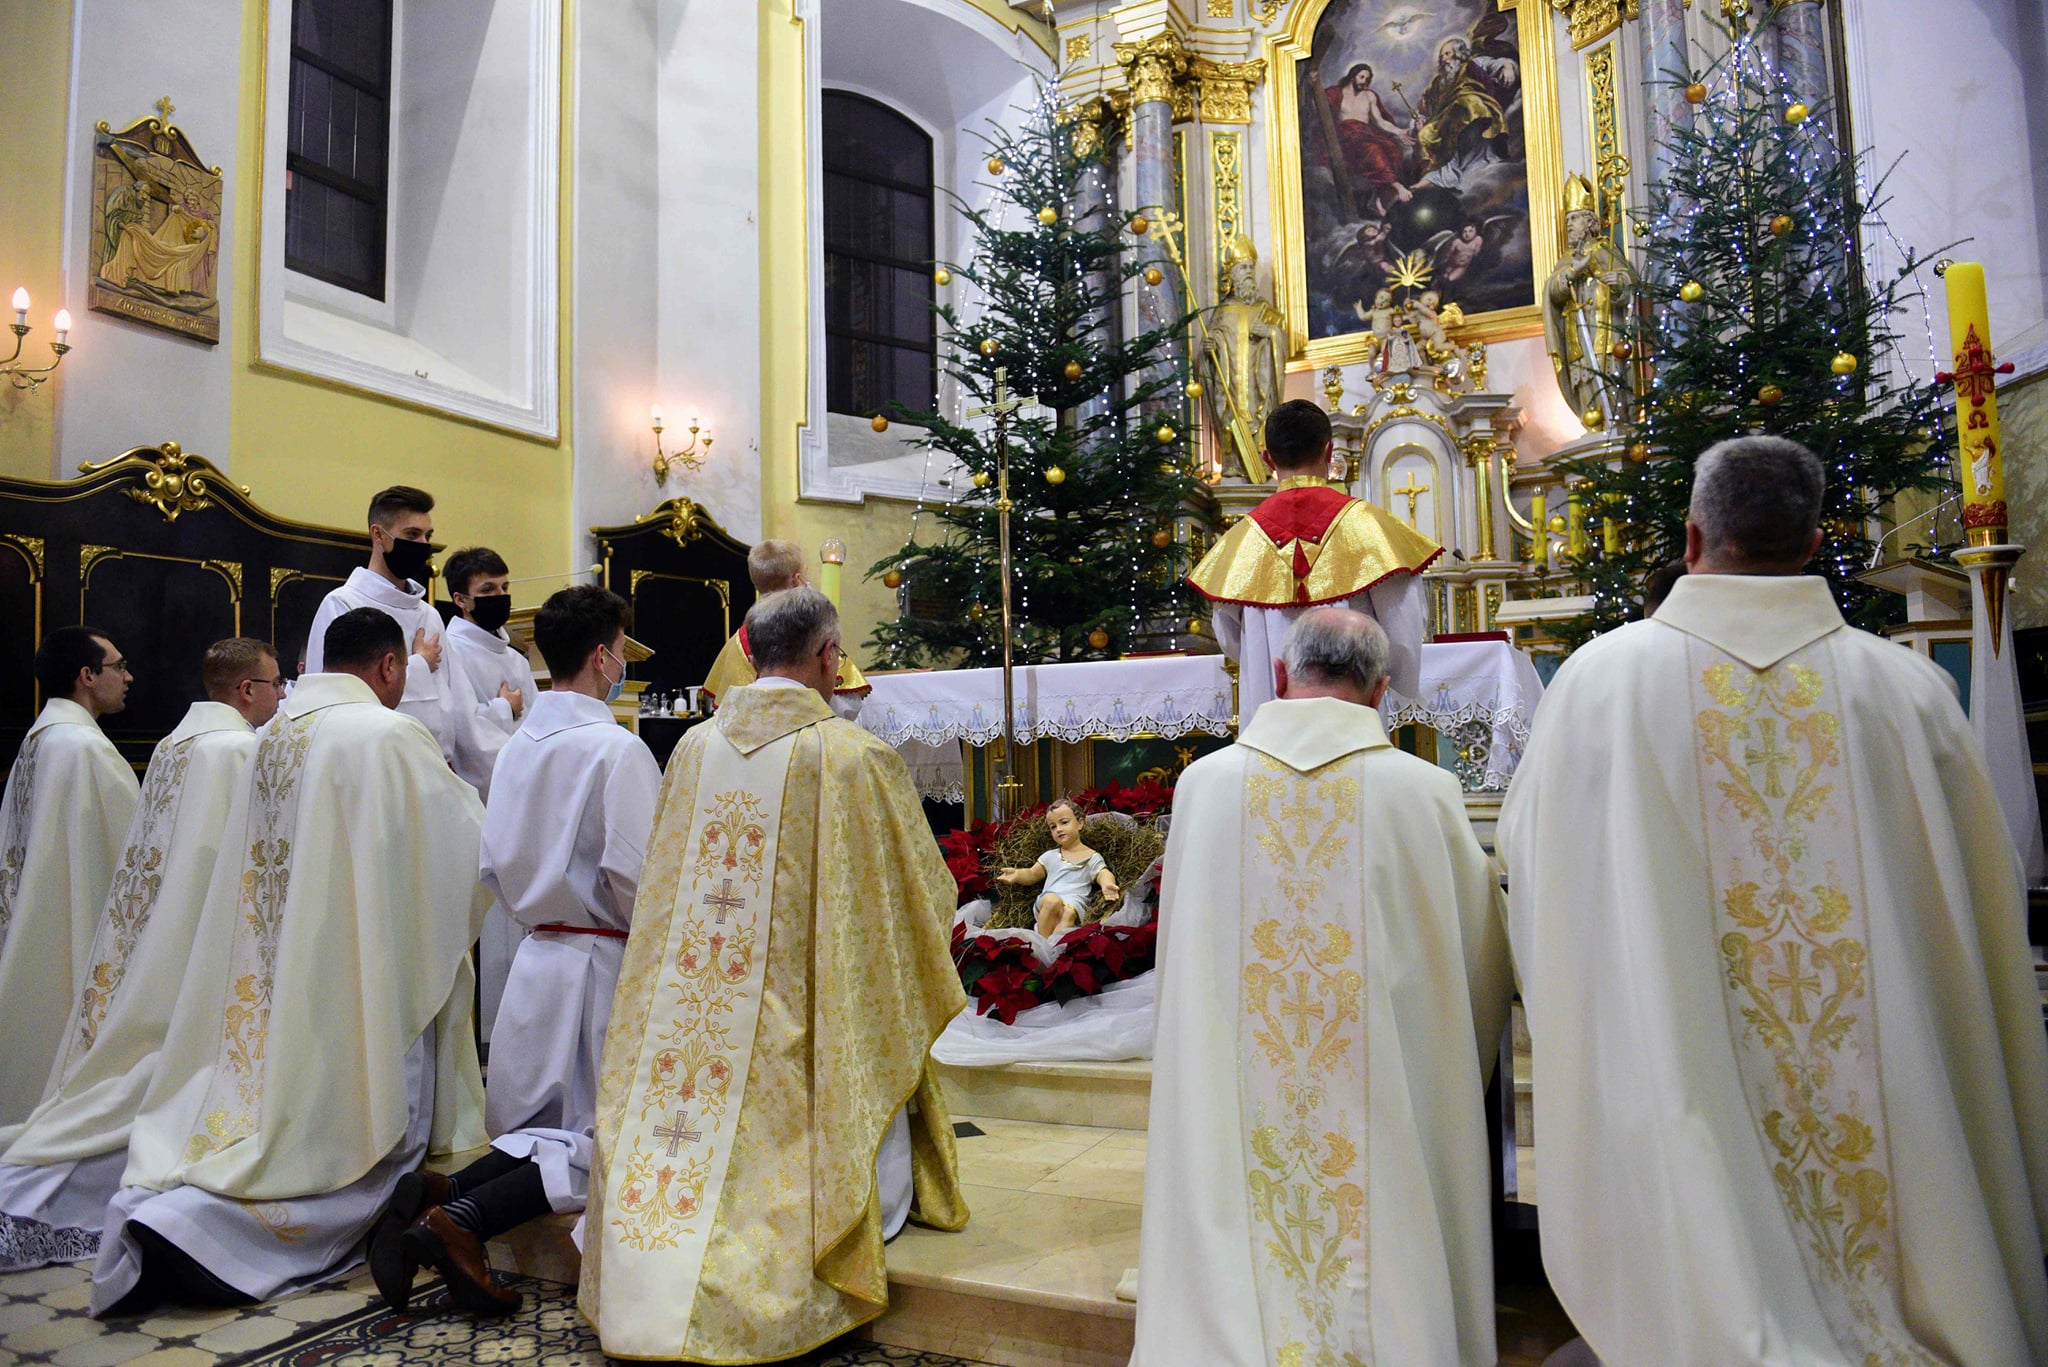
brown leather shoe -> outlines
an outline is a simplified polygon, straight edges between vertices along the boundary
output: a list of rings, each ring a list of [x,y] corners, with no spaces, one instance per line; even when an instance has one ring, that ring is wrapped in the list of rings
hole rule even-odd
[[[373,1229],[368,1248],[368,1261],[374,1282],[388,1305],[395,1310],[406,1310],[419,1264],[404,1244],[404,1232],[423,1209],[446,1204],[453,1197],[453,1183],[446,1175],[422,1170],[401,1175],[390,1200]]]
[[[519,1292],[496,1284],[488,1267],[482,1243],[474,1233],[456,1224],[440,1205],[428,1208],[407,1229],[403,1237],[404,1248],[418,1261],[439,1269],[458,1308],[481,1317],[497,1317],[517,1311],[523,1299]]]

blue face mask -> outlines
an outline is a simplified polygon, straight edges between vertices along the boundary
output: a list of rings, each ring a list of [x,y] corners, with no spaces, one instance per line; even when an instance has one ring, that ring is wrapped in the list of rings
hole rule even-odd
[[[607,703],[614,703],[622,696],[625,679],[626,663],[620,658],[620,675],[618,679],[611,682],[606,698]],[[599,647],[605,656],[611,654],[607,648]]]

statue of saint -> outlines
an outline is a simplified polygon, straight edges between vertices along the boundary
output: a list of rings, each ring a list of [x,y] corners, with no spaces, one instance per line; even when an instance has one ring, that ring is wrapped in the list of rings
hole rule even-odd
[[[1567,182],[1564,206],[1566,249],[1546,281],[1542,297],[1546,342],[1557,376],[1560,391],[1577,414],[1597,409],[1612,418],[1606,391],[1610,377],[1605,363],[1620,332],[1633,272],[1600,227],[1592,186],[1576,173]]]
[[[1228,446],[1235,451],[1247,478],[1260,483],[1266,478],[1266,467],[1260,452],[1264,421],[1282,398],[1282,372],[1288,345],[1285,319],[1273,304],[1259,295],[1256,276],[1257,252],[1249,237],[1240,233],[1225,257],[1226,285],[1224,297],[1207,315],[1203,362],[1212,410]]]

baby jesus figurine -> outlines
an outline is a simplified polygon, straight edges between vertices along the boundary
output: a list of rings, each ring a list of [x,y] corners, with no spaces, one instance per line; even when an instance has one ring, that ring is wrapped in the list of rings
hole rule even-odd
[[[1111,905],[1122,900],[1122,892],[1102,856],[1082,843],[1082,820],[1072,804],[1061,800],[1048,808],[1046,818],[1055,846],[1029,867],[1001,869],[996,881],[1007,885],[1028,886],[1046,882],[1046,890],[1036,901],[1037,933],[1049,939],[1077,926],[1091,889],[1098,889]]]

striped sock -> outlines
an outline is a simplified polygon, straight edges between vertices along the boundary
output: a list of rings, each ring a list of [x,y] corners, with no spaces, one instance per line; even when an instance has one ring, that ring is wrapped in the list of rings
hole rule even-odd
[[[482,1211],[474,1197],[458,1197],[442,1207],[444,1211],[453,1223],[473,1233],[481,1233]]]

